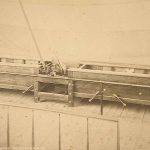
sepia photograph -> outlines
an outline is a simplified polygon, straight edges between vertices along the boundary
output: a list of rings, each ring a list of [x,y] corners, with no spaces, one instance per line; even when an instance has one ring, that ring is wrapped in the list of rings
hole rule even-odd
[[[0,150],[150,150],[150,0],[0,0]]]

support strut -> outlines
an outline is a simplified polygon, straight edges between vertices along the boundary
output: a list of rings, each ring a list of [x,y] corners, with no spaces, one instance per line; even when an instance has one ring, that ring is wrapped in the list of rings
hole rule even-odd
[[[126,107],[126,103],[123,102],[122,98],[120,98],[117,94],[113,94],[113,97],[117,99],[123,106],[124,107]]]

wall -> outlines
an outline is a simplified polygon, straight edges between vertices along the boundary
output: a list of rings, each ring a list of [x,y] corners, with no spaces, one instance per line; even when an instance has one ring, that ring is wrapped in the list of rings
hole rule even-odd
[[[41,51],[44,58],[48,58],[52,56],[56,53],[62,59],[70,61],[82,59],[93,60],[99,61],[104,59],[107,60],[111,58],[131,58],[135,57],[140,58],[150,57],[150,20],[149,22],[150,14],[150,2],[146,0],[100,0],[102,1],[94,0],[62,0],[22,0],[23,3]],[[25,57],[38,57],[34,44],[17,0],[0,0],[0,54],[8,54],[15,57],[17,55]]]

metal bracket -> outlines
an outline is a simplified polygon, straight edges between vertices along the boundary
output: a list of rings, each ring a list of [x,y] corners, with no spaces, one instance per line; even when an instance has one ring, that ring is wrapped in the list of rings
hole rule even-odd
[[[97,91],[94,96],[89,99],[89,102],[91,102],[95,99],[97,95],[101,95],[107,90],[105,89],[101,90],[103,91]]]
[[[117,99],[123,106],[124,107],[126,107],[126,103],[124,103],[122,98],[120,98],[117,94],[113,94],[113,97]]]
[[[22,92],[24,94],[31,90],[32,88],[33,90],[33,85],[30,85],[27,89]]]
[[[101,91],[97,91],[94,95],[94,96],[89,99],[89,102],[92,102],[100,92]]]

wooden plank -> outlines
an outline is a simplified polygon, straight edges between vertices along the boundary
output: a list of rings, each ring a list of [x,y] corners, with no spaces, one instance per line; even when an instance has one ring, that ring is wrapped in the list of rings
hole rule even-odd
[[[128,103],[137,104],[146,105],[150,105],[150,101],[149,100],[135,99],[129,98],[125,98],[125,102]],[[123,96],[122,98],[124,98]]]
[[[61,115],[60,119],[61,123],[61,150],[71,149],[71,150],[75,149],[76,150],[87,150],[87,122],[86,118],[79,117],[75,116],[65,115]]]
[[[23,64],[9,63],[10,64],[4,63],[0,63],[0,72],[13,73],[28,74],[35,75],[33,74],[38,74],[39,71],[38,66],[33,65],[35,66],[30,66]]]
[[[104,84],[104,89],[106,89],[105,94],[105,95],[112,96],[114,95],[112,94],[116,94],[120,96],[120,97],[137,99],[150,100],[150,88],[136,87],[129,86],[119,85],[112,85],[114,84],[110,85]]]
[[[7,121],[7,115],[8,109],[7,108],[9,107],[4,106],[0,106],[0,150],[2,146],[3,147],[7,147],[8,142],[7,141],[7,123],[8,119]]]
[[[73,78],[80,79],[96,80],[99,81],[116,82],[124,83],[137,84],[146,85],[150,85],[150,76],[147,74],[142,74],[128,73],[108,71],[99,71],[84,69],[81,70],[75,69],[70,70],[72,69],[68,70],[68,71],[72,71],[73,73]]]
[[[9,113],[10,111],[10,118],[9,116],[10,120],[10,147],[26,147],[31,148],[32,146],[32,110],[25,109],[21,108],[11,107]]]
[[[84,93],[74,92],[74,96],[76,97],[85,98],[91,98],[95,95],[94,94]],[[96,98],[97,99],[101,99],[101,95],[97,95]]]
[[[52,77],[45,75],[40,75],[37,77],[37,81],[46,83],[50,83],[61,84],[67,85],[68,83],[68,78],[60,77]]]
[[[27,87],[34,84],[33,81],[34,83],[34,77],[33,77],[29,75],[23,76],[25,75],[13,74],[6,74],[8,73],[2,74],[0,72],[0,84],[6,84],[19,86],[23,86]]]
[[[135,64],[131,63],[133,64],[128,63],[118,62],[108,61],[110,62],[103,62],[89,61],[82,61],[81,65],[83,62],[83,64],[92,65],[97,65],[111,67],[123,67],[130,68],[145,69],[150,69],[150,65]]]
[[[102,89],[99,87],[102,87],[102,83],[99,83],[89,82],[82,80],[84,81],[74,81],[74,92],[82,93],[86,93],[91,94],[89,93],[94,94],[98,91]]]
[[[53,93],[39,92],[38,93],[38,97],[40,97],[40,101],[45,100],[54,100],[59,101],[68,102],[68,95],[59,94]]]
[[[34,134],[35,132],[35,147],[37,147],[41,149],[47,150],[51,149],[54,150],[58,150],[59,148],[59,114],[55,113],[40,111],[36,111],[34,112],[34,116],[35,122],[34,120],[35,129]]]
[[[0,84],[0,88],[9,89],[23,90],[26,90],[27,87],[25,86],[14,85],[6,84]]]
[[[117,150],[117,123],[110,122],[108,121],[104,121],[96,119],[89,119],[89,150],[107,150],[111,148],[111,150]]]
[[[148,100],[136,99],[124,97],[120,97],[124,99],[126,103],[140,104],[145,105],[150,105],[150,101]],[[90,97],[94,96],[94,94],[82,93],[74,92],[74,97],[85,98],[92,98]],[[114,100],[113,96],[108,96],[104,95],[104,99],[103,100],[111,101],[115,101],[119,103],[117,100]],[[99,95],[95,98],[97,99],[101,99],[101,95]]]

